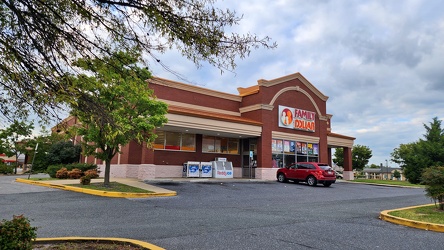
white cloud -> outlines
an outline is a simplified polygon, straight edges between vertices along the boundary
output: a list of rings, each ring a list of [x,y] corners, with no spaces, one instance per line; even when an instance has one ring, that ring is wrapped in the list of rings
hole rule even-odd
[[[396,2],[382,1],[246,1],[233,2],[223,1],[217,5],[232,9],[245,16],[240,25],[232,29],[236,32],[256,34],[261,37],[267,35],[273,38],[278,44],[278,48],[273,50],[260,49],[252,52],[250,57],[238,62],[236,74],[228,73],[220,75],[218,70],[207,66],[199,70],[189,63],[185,63],[172,53],[166,53],[163,59],[165,63],[189,79],[212,89],[237,94],[236,87],[247,87],[255,84],[258,79],[270,79],[294,73],[300,72],[321,91],[330,98],[327,104],[328,113],[333,114],[332,127],[334,132],[356,137],[356,143],[370,147],[374,153],[370,163],[378,164],[390,158],[390,154],[399,144],[417,141],[425,131],[423,125],[429,123],[435,115],[442,117],[444,112],[444,89],[442,65],[444,65],[444,17],[441,12],[441,4],[439,0],[421,1],[404,1],[402,5]],[[164,77],[175,78],[172,74],[161,73]],[[155,73],[162,72],[157,69]]]

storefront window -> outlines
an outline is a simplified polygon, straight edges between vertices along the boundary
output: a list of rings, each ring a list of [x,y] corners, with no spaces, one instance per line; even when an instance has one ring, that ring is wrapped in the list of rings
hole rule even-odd
[[[231,154],[238,154],[239,152],[239,141],[238,139],[230,138],[228,140],[228,153]]]
[[[308,162],[306,161],[314,162],[318,161],[319,148],[318,144],[303,142],[297,142],[293,141],[285,140],[272,139],[273,167],[281,167],[288,166],[296,162]]]
[[[186,151],[194,151],[196,150],[195,143],[195,135],[193,134],[182,134],[182,137],[181,150]]]
[[[202,151],[205,152],[215,152],[215,145],[214,147],[215,141],[215,137],[211,136],[203,136],[202,143]]]
[[[202,142],[202,152],[211,153],[232,154],[239,154],[239,140],[234,138],[226,138],[211,136],[205,136],[204,134]]]
[[[156,149],[164,149],[165,145],[165,132],[163,131],[156,131],[157,138],[155,140],[153,144],[153,148]]]
[[[170,150],[180,150],[180,134],[178,133],[170,132],[166,132],[166,138],[165,149]]]
[[[272,168],[282,168],[284,166],[283,163],[283,154],[272,154]]]
[[[195,151],[195,134],[187,134],[175,132],[157,131],[156,132],[157,137],[152,145],[154,149],[174,150],[183,151]]]

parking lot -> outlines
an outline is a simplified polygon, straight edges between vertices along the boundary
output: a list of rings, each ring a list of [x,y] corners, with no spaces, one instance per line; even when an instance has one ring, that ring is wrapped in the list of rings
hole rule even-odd
[[[431,203],[429,199],[425,197],[423,189],[387,187],[341,182],[336,183],[329,187],[310,187],[304,184],[268,182],[149,182],[174,191],[179,194],[174,197],[139,199],[126,199],[99,197],[77,193],[32,186],[7,180],[12,177],[0,176],[0,202],[1,219],[10,219],[13,214],[23,214],[32,220],[32,224],[38,227],[38,237],[86,236],[130,238],[145,241],[167,249],[442,249],[443,234],[404,227],[379,220],[378,215],[383,210]],[[7,190],[17,190],[11,193]]]

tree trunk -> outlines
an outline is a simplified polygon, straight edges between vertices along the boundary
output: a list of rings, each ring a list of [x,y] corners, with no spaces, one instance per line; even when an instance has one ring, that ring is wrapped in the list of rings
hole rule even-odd
[[[105,170],[104,181],[104,185],[105,187],[109,187],[110,185],[110,170],[111,160],[105,160]]]
[[[438,198],[439,206],[438,205],[439,210],[444,210],[444,195],[440,195]]]

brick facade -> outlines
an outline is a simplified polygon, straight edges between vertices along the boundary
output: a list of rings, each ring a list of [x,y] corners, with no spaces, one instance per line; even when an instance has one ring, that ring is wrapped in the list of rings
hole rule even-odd
[[[328,97],[324,95],[299,73],[271,80],[258,80],[258,84],[247,88],[238,88],[239,94],[235,95],[159,78],[150,79],[149,84],[158,99],[165,102],[169,105],[169,110],[167,115],[168,123],[158,130],[190,133],[195,135],[195,148],[193,152],[149,149],[144,145],[140,145],[134,142],[122,146],[122,153],[112,160],[111,176],[145,179],[177,177],[182,177],[182,164],[188,161],[211,162],[217,157],[224,157],[234,165],[234,177],[246,177],[243,167],[247,164],[248,156],[250,147],[255,147],[254,158],[257,162],[253,175],[257,179],[275,179],[276,168],[273,168],[272,139],[302,141],[316,144],[319,150],[317,157],[319,162],[331,163],[331,148],[338,147],[344,148],[345,156],[344,176],[351,178],[347,173],[351,171],[351,149],[355,138],[337,134],[331,132],[331,115],[326,113],[326,105]],[[314,131],[305,131],[287,128],[279,126],[279,106],[289,107],[314,113]],[[203,136],[207,135],[239,139],[240,153],[236,154],[204,153],[202,149]],[[102,162],[87,157],[84,162],[94,162],[100,165]],[[69,125],[73,125],[76,121],[69,121]]]

